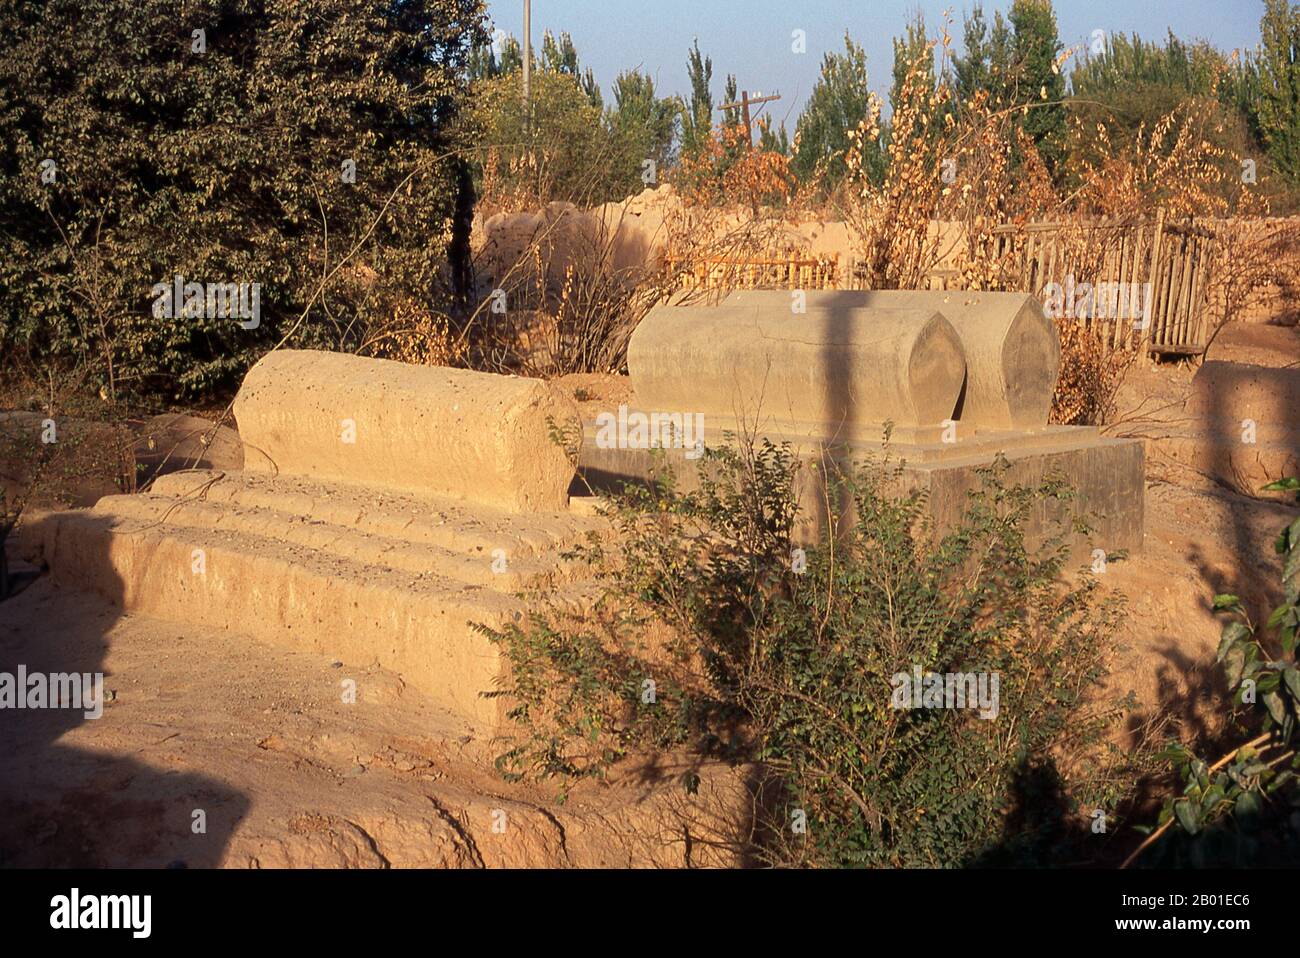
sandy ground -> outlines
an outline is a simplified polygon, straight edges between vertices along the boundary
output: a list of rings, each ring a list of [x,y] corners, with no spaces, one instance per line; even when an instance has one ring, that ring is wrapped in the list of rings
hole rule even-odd
[[[736,808],[738,772],[705,768],[700,794],[689,802],[677,780],[686,767],[667,762],[630,771],[606,786],[579,788],[560,806],[552,789],[506,785],[490,766],[499,750],[388,671],[345,668],[327,658],[260,644],[238,634],[129,616],[94,595],[60,590],[45,576],[0,607],[0,670],[103,671],[108,701],[99,720],[65,708],[0,713],[4,771],[0,784],[0,866],[228,867],[489,867],[500,866],[605,867],[736,864],[729,851],[707,846]],[[344,702],[343,681],[356,682],[355,702]]]
[[[712,846],[710,839],[738,821],[740,771],[707,769],[700,799],[688,803],[675,781],[685,766],[668,762],[631,771],[609,784],[583,787],[562,807],[550,789],[506,785],[490,766],[498,750],[390,672],[342,667],[329,659],[260,644],[242,635],[128,616],[98,597],[60,589],[41,577],[0,607],[0,670],[103,671],[112,698],[97,721],[67,709],[0,712],[0,865],[203,867],[350,866],[589,866],[738,864],[734,850]],[[1132,727],[1164,710],[1184,736],[1204,740],[1216,736],[1223,689],[1213,658],[1220,628],[1209,606],[1213,594],[1230,590],[1246,597],[1256,616],[1274,599],[1278,572],[1270,541],[1295,508],[1240,496],[1157,453],[1148,455],[1145,550],[1108,566],[1105,583],[1128,597],[1129,613],[1111,684],[1116,692],[1134,691],[1142,705]],[[1120,391],[1117,433],[1141,436],[1144,423],[1181,417],[1195,367],[1182,362],[1138,365]],[[1214,346],[1214,358],[1284,366],[1300,360],[1300,332],[1275,326],[1228,330]],[[583,375],[561,381],[588,412],[627,400],[626,382]],[[357,702],[343,703],[340,682],[357,682]]]

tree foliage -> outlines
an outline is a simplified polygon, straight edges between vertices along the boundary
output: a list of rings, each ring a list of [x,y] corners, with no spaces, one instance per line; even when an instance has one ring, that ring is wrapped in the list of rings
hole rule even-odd
[[[680,104],[681,128],[681,151],[683,155],[695,154],[704,146],[712,127],[713,101],[711,90],[712,59],[701,55],[697,39],[688,53],[688,79],[691,90],[689,102]]]
[[[820,176],[829,187],[838,183],[847,174],[846,157],[851,145],[851,135],[868,116],[871,94],[868,83],[865,51],[846,34],[844,53],[829,52],[824,55],[819,78],[796,125],[793,148],[792,169],[801,182],[809,182]]]
[[[0,333],[0,351],[23,350],[43,360],[95,365],[105,390],[182,398],[234,384],[249,364],[293,327],[292,343],[358,349],[370,318],[391,312],[395,298],[429,304],[440,288],[457,190],[446,132],[461,99],[470,45],[481,38],[482,11],[477,0],[418,0],[392,5],[326,0],[307,7],[289,0],[214,0],[190,5],[167,0],[59,0],[38,4],[3,0],[0,11]],[[155,286],[178,275],[188,282],[260,284],[260,320],[255,329],[231,318],[154,316]],[[314,302],[316,287],[354,246],[357,254]]]
[[[1300,6],[1285,0],[1266,0],[1266,8],[1260,24],[1261,42],[1256,51],[1244,61],[1237,77],[1236,100],[1248,117],[1253,133],[1276,167],[1292,184],[1300,185]]]
[[[1006,104],[1009,92],[1009,80],[1013,56],[1013,40],[1011,28],[1000,11],[996,11],[991,28],[986,21],[981,5],[977,3],[963,22],[964,52],[953,55],[954,85],[960,105],[969,101],[980,91],[986,92],[994,108]]]
[[[614,85],[614,103],[609,114],[609,121],[613,130],[619,135],[638,159],[638,171],[643,160],[652,160],[659,167],[666,167],[672,158],[678,111],[677,102],[671,98],[662,98],[657,95],[653,79],[637,69],[619,73]]]
[[[1055,13],[1050,0],[1014,0],[1009,16],[1014,36],[1012,75],[1014,83],[1011,105],[1024,106],[1020,126],[1033,142],[1049,171],[1055,176],[1060,174],[1065,154],[1066,115],[1064,106],[1065,80],[1059,68],[1058,56],[1063,48],[1058,33]]]

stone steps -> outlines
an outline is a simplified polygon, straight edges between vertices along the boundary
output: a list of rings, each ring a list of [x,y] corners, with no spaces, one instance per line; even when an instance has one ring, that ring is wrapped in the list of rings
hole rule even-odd
[[[457,550],[436,544],[391,537],[262,506],[236,505],[193,499],[175,499],[154,494],[106,497],[100,505],[120,517],[138,520],[142,524],[163,523],[174,532],[182,528],[240,533],[304,547],[319,553],[398,572],[431,573],[463,583],[509,593],[541,585],[560,568],[558,553],[518,552],[486,542],[474,543],[467,549]]]
[[[504,705],[480,694],[498,688],[509,667],[499,649],[473,627],[477,623],[498,629],[525,614],[529,603],[518,593],[527,588],[569,593],[580,603],[585,587],[559,555],[600,524],[595,518],[558,513],[516,514],[480,506],[286,477],[186,472],[160,478],[147,494],[105,497],[91,510],[47,514],[33,532],[57,582],[100,592],[127,610],[163,620],[241,632],[271,643],[331,655],[349,664],[381,666],[396,672],[448,709],[489,730],[502,725]],[[493,561],[504,557],[505,571],[493,572]]]
[[[272,477],[255,473],[189,471],[160,477],[150,488],[150,493],[178,498],[200,498],[205,502],[264,508],[409,542],[425,543],[464,553],[502,548],[511,556],[558,553],[581,540],[588,531],[603,528],[603,524],[593,519],[560,513],[522,513],[488,508],[446,498],[425,497],[334,482],[326,483],[295,476]]]

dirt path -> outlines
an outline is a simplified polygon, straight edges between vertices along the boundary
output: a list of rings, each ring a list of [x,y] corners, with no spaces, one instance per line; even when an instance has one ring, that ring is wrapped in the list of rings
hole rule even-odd
[[[340,668],[328,659],[259,644],[242,636],[128,616],[90,594],[62,591],[44,577],[0,608],[0,670],[103,671],[110,699],[97,721],[65,708],[0,712],[0,865],[159,867],[595,866],[733,864],[733,854],[710,845],[735,809],[736,775],[708,769],[699,798],[687,803],[672,764],[598,788],[580,789],[560,808],[549,791],[508,786],[491,770],[490,759],[499,750],[389,672]],[[356,682],[356,703],[344,703],[342,681]]]

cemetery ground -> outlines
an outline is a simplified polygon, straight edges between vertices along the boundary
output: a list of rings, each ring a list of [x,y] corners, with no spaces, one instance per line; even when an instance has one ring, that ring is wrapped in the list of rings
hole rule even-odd
[[[494,743],[391,671],[273,645],[231,630],[160,621],[124,612],[100,596],[63,588],[10,556],[22,590],[0,607],[0,644],[7,660],[50,661],[106,674],[106,721],[71,721],[58,711],[29,712],[4,726],[13,777],[0,802],[0,846],[11,851],[4,865],[200,866],[675,866],[744,864],[746,854],[731,841],[743,830],[744,770],[705,768],[699,793],[687,799],[677,781],[690,756],[623,769],[607,783],[581,783],[561,806],[547,784],[508,784],[493,770]],[[1274,559],[1261,548],[1292,514],[1288,504],[1242,495],[1165,452],[1168,428],[1188,425],[1186,407],[1198,363],[1142,361],[1131,367],[1117,398],[1114,434],[1147,437],[1145,546],[1141,554],[1107,563],[1103,584],[1128,596],[1128,616],[1110,681],[1113,690],[1134,692],[1140,705],[1130,730],[1136,736],[1144,719],[1167,715],[1170,734],[1208,746],[1225,730],[1217,727],[1223,679],[1214,659],[1221,624],[1209,605],[1214,593],[1238,593],[1256,610],[1273,605],[1278,577]],[[1275,369],[1296,368],[1300,333],[1295,327],[1239,322],[1222,331],[1207,358]],[[621,377],[582,374],[558,381],[588,415],[627,399]],[[356,703],[341,701],[340,681],[356,681]]]

